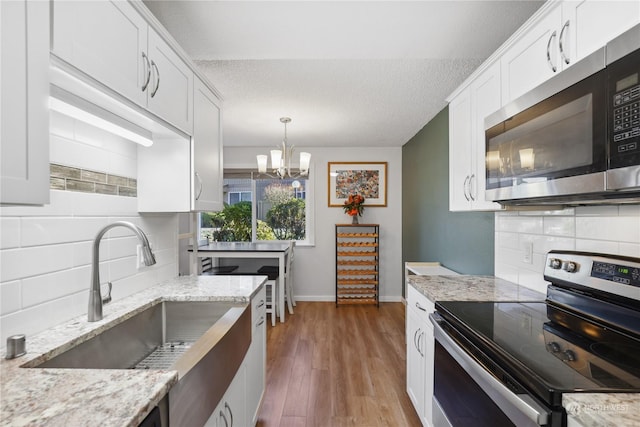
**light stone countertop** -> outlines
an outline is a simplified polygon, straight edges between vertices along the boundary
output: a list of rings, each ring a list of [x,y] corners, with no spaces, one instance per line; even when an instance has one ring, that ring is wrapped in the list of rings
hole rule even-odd
[[[137,426],[168,392],[178,379],[177,371],[143,370],[21,368],[25,363],[36,360],[42,362],[97,335],[101,332],[161,301],[222,301],[248,305],[251,298],[266,280],[266,276],[183,276],[164,282],[120,300],[105,305],[103,310],[104,318],[97,322],[88,322],[85,314],[26,339],[27,354],[12,360],[0,359],[0,426],[114,426]]]
[[[491,276],[480,276],[458,275],[451,276],[433,275],[416,275],[408,276],[409,284],[433,302],[438,301],[544,301],[545,295],[520,285]]]
[[[540,301],[545,299],[545,295],[502,279],[489,276],[424,276],[416,275],[408,277],[408,283],[432,301]],[[640,393],[568,393],[563,395],[563,404],[571,421],[579,422],[573,426],[590,427],[640,427]]]

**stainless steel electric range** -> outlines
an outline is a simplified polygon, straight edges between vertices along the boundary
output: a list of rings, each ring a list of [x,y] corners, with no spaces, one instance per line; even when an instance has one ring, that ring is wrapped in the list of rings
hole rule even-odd
[[[640,259],[582,252],[552,251],[547,255],[544,277],[550,283],[545,301],[519,302],[436,302],[436,312],[432,316],[435,339],[434,404],[434,425],[467,426],[566,426],[566,413],[562,406],[562,393],[589,392],[601,393],[618,392],[640,392]]]

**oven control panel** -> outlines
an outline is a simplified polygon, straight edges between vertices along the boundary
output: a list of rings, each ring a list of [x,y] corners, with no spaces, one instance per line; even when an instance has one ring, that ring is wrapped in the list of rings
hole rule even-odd
[[[594,261],[592,267],[591,276],[596,277],[601,279],[632,286],[640,287],[640,268],[631,266],[599,261]]]
[[[635,258],[604,254],[570,251],[550,251],[547,255],[544,273],[545,280],[558,284],[573,284],[600,290],[640,301],[640,258]]]

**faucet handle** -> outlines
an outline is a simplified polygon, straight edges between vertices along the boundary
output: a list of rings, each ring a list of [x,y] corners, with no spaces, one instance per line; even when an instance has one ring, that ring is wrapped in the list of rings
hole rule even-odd
[[[106,296],[102,297],[102,300],[103,304],[107,304],[107,303],[111,302],[112,298],[111,295],[112,287],[112,283],[110,282],[107,283],[108,287],[108,290]]]

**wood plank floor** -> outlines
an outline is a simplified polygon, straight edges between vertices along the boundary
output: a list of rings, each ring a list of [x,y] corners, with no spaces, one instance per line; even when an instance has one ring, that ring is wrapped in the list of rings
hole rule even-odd
[[[286,323],[267,327],[267,384],[257,426],[262,427],[284,426],[301,427],[382,426],[422,426],[407,396],[405,382],[406,362],[404,305],[400,303],[381,303],[379,308],[372,306],[341,306],[337,308],[334,303],[312,302],[298,302],[294,315],[288,316]]]

